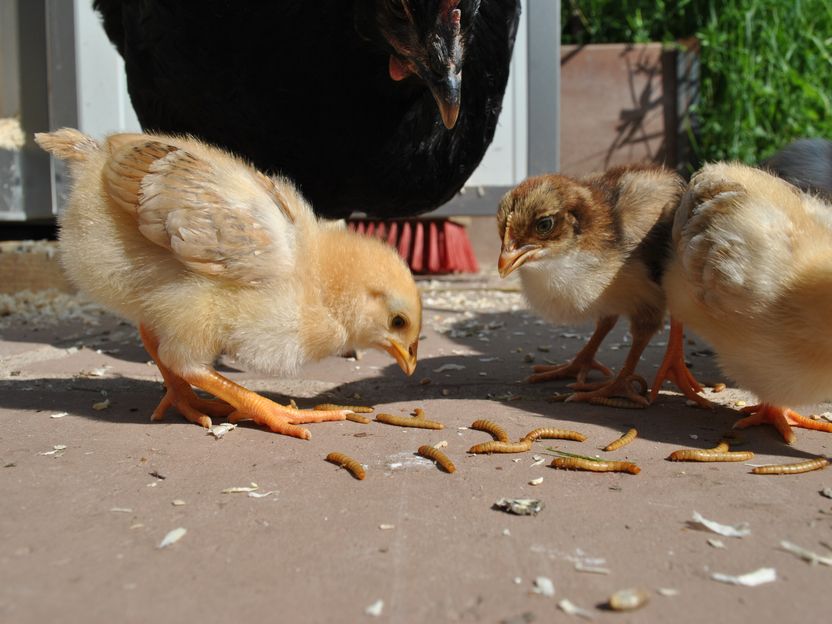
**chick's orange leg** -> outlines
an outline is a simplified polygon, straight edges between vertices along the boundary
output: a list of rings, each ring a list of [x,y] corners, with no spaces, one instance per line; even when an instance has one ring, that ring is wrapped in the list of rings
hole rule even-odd
[[[150,420],[156,421],[162,420],[167,409],[174,407],[188,420],[207,428],[212,426],[211,416],[220,417],[226,416],[233,411],[233,407],[223,402],[199,398],[193,391],[188,383],[163,364],[158,355],[158,341],[153,333],[145,325],[140,325],[139,329],[141,338],[146,350],[156,364],[165,381],[166,393],[154,410]]]
[[[624,397],[634,402],[645,406],[649,405],[649,401],[643,396],[642,391],[646,391],[647,385],[645,379],[634,373],[641,355],[655,332],[651,330],[647,331],[633,330],[633,342],[624,364],[616,377],[612,380],[588,384],[576,383],[569,386],[578,391],[568,397],[566,401],[575,402],[589,401],[594,398]],[[634,381],[639,386],[641,391],[634,389]]]
[[[254,420],[257,424],[268,427],[273,432],[308,440],[312,437],[308,430],[295,425],[305,423],[344,420],[350,410],[334,410],[328,411],[300,410],[282,406],[224,377],[209,367],[198,371],[183,374],[183,379],[192,385],[218,397],[233,406],[234,410],[229,417],[230,422],[237,422],[241,420]]]
[[[601,343],[617,322],[618,316],[601,317],[597,322],[595,331],[586,344],[570,363],[558,365],[537,365],[532,368],[536,372],[527,379],[532,383],[567,378],[575,378],[579,383],[583,383],[591,370],[598,370],[608,377],[612,377],[612,371],[608,368],[594,359],[596,353]]]
[[[796,438],[791,426],[795,426],[809,429],[832,432],[832,423],[815,421],[800,414],[788,408],[775,406],[770,404],[763,403],[742,408],[741,412],[751,414],[735,422],[734,428],[745,428],[751,426],[763,424],[770,424],[774,426],[788,444],[792,444]]]
[[[650,395],[651,402],[655,400],[664,381],[668,380],[675,384],[683,394],[703,407],[714,408],[713,403],[699,394],[704,389],[687,367],[684,357],[684,340],[682,323],[671,317],[671,324],[670,333],[664,358],[654,380]]]

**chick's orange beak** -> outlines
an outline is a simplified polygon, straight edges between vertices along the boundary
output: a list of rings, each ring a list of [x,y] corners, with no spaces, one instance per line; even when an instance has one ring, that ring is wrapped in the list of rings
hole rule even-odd
[[[520,247],[516,247],[516,241],[509,239],[503,244],[498,262],[498,272],[503,279],[528,261],[534,258],[541,246],[533,244],[527,244]]]
[[[385,349],[396,361],[405,374],[409,376],[414,372],[417,364],[417,358],[418,340],[406,348],[396,340],[390,339],[389,344]]]

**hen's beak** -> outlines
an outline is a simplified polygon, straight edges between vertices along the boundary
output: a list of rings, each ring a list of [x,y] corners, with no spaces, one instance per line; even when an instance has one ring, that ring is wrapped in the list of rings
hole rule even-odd
[[[428,86],[437,104],[443,123],[447,129],[452,129],[455,125],[457,121],[461,104],[461,72],[457,74],[451,72],[443,80],[435,81],[428,81]]]
[[[405,374],[409,376],[414,372],[417,364],[417,358],[418,340],[406,348],[394,339],[389,339],[389,346],[384,348],[396,361]]]
[[[540,245],[532,244],[527,244],[517,248],[515,240],[508,240],[502,247],[498,262],[498,272],[503,279],[528,261],[533,259],[540,248]]]

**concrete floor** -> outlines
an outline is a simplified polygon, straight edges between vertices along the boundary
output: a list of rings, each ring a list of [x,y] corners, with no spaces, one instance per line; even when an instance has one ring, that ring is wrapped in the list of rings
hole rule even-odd
[[[294,397],[303,408],[323,401],[374,405],[378,411],[406,414],[417,406],[446,427],[439,431],[346,422],[311,425],[312,441],[288,439],[245,424],[217,440],[172,412],[163,423],[147,419],[161,396],[161,379],[130,327],[105,314],[92,321],[0,319],[0,623],[75,622],[540,622],[576,620],[556,607],[563,598],[584,609],[598,622],[793,622],[819,619],[830,614],[832,567],[808,564],[778,546],[785,539],[827,557],[832,556],[832,501],[820,492],[832,486],[832,470],[789,476],[756,476],[745,463],[696,464],[665,461],[674,448],[712,448],[737,417],[732,407],[753,397],[733,388],[708,396],[724,405],[713,412],[688,407],[680,396],[665,392],[649,410],[626,410],[545,400],[567,383],[525,384],[531,362],[565,361],[579,349],[589,330],[544,325],[526,310],[520,295],[488,275],[424,281],[425,335],[416,374],[407,379],[384,353],[365,353],[359,361],[334,357],[306,368],[298,379],[273,379],[227,367],[228,376],[279,401]],[[588,436],[587,442],[542,441],[524,455],[474,456],[465,451],[490,436],[466,428],[479,417],[498,421],[516,438],[540,426],[575,429]],[[738,449],[755,451],[754,463],[783,463],[831,452],[831,435],[799,429],[797,444],[787,447],[768,426],[743,431]],[[546,447],[637,462],[640,475],[583,473],[551,469]],[[612,612],[602,606],[614,591],[631,587],[644,589],[649,603],[632,615]],[[711,573],[743,574],[765,567],[776,568],[777,581],[757,587],[734,586],[712,580]],[[414,454],[419,445],[444,441],[458,471],[448,475]],[[699,379],[711,383],[722,379],[705,345],[694,340],[687,350]],[[546,507],[536,516],[515,516],[492,508],[501,497],[540,499]],[[695,512],[724,524],[748,523],[751,533],[744,538],[722,537],[691,521]],[[347,453],[368,467],[363,482],[323,460],[331,450]],[[607,339],[599,358],[612,367],[622,363],[627,345],[623,326]],[[650,379],[660,361],[665,333],[647,349],[640,371]],[[632,444],[611,454],[598,450],[633,425],[640,435]],[[167,533],[181,526],[188,532],[170,548],[157,548]],[[255,483],[261,498],[222,491]],[[535,592],[538,576],[552,581],[554,597]],[[380,616],[365,612],[381,600]]]

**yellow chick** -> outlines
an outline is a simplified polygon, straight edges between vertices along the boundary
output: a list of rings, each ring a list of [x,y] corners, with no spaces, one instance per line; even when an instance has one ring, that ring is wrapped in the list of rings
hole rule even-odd
[[[725,373],[758,396],[761,403],[741,410],[751,415],[736,422],[736,428],[765,423],[773,424],[789,444],[796,439],[790,425],[832,432],[832,424],[810,420],[783,406],[816,402],[832,397],[832,335],[829,331],[829,320],[832,316],[832,205],[800,191],[796,187],[764,171],[738,164],[717,163],[705,166],[692,179],[680,205],[673,226],[673,256],[665,272],[664,283],[671,315],[711,344]],[[665,363],[681,358],[681,333],[669,342]]]
[[[660,283],[662,268],[667,253],[672,216],[683,189],[682,180],[675,174],[661,168],[636,166],[614,168],[605,173],[578,179],[552,174],[528,179],[505,196],[500,203],[497,217],[502,246],[498,267],[502,278],[519,269],[523,291],[531,308],[547,320],[558,323],[580,323],[596,319],[596,328],[590,340],[570,363],[556,366],[535,366],[530,382],[573,377],[578,381],[570,387],[584,391],[572,394],[568,400],[588,400],[594,397],[623,396],[643,405],[649,403],[632,384],[637,379],[644,390],[647,384],[635,372],[640,356],[654,334],[661,327],[665,310],[665,299]],[[629,317],[632,344],[625,363],[615,378],[597,383],[586,383],[586,377],[593,368],[611,376],[609,369],[595,360],[597,349],[616,323],[620,314]]]
[[[389,352],[408,376],[416,366],[421,319],[421,299],[409,269],[392,248],[380,242],[342,229],[324,228],[296,188],[285,178],[267,177],[228,153],[189,138],[117,133],[99,143],[74,129],[36,135],[37,143],[54,155],[69,161],[74,179],[72,194],[60,221],[60,248],[63,267],[77,286],[106,307],[138,325],[143,342],[164,377],[168,391],[152,415],[157,420],[173,405],[189,420],[209,428],[212,416],[228,416],[232,422],[249,418],[275,432],[309,440],[310,432],[297,424],[343,419],[347,412],[298,410],[275,403],[223,377],[211,367],[217,356],[227,352],[244,366],[275,374],[292,374],[304,363],[352,348],[376,348]],[[218,400],[198,399],[191,386],[213,394]]]

